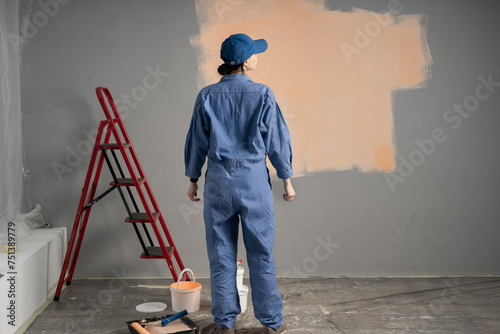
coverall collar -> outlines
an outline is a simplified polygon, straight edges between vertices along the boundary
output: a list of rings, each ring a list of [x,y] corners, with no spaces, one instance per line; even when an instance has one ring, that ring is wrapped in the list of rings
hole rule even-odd
[[[229,75],[226,75],[222,77],[220,81],[223,82],[223,81],[236,80],[241,80],[252,81],[250,77],[249,77],[245,74],[233,74]]]

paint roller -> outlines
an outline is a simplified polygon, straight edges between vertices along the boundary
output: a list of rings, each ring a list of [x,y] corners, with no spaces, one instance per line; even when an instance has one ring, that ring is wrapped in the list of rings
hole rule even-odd
[[[163,327],[170,323],[187,315],[188,314],[187,310],[184,310],[176,314],[163,319],[151,322],[141,322],[140,324],[136,322],[131,323],[130,326],[134,328],[138,333],[139,334],[151,334],[146,329],[141,326],[161,326]]]
[[[150,334],[149,332],[136,322],[134,322],[129,325],[136,330],[138,334]]]

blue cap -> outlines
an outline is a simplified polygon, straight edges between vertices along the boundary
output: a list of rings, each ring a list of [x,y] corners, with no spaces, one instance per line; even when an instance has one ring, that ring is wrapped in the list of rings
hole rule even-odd
[[[245,34],[234,34],[225,40],[222,44],[220,52],[220,56],[223,60],[225,64],[233,65],[237,65],[242,63],[248,59],[254,54],[261,53],[267,50],[268,45],[266,40],[262,39],[254,40]]]

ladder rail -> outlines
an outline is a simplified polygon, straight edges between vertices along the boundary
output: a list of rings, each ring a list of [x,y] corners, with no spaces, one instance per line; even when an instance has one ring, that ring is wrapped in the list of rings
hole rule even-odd
[[[72,258],[73,249],[76,235],[80,229],[81,217],[83,212],[83,208],[86,200],[91,178],[94,173],[94,169],[89,167],[94,166],[99,150],[99,144],[101,140],[104,128],[108,121],[101,121],[99,125],[95,143],[94,146],[91,157],[91,159],[85,180],[77,210],[70,238],[64,260],[55,294],[54,300],[59,300],[59,296],[64,282],[67,282],[67,274],[69,263]],[[75,258],[73,255],[73,262]]]
[[[85,230],[87,225],[91,210],[90,206],[83,214],[83,218],[82,223],[79,230],[79,234],[72,261],[66,280],[66,284],[70,286],[74,273],[76,267],[76,263],[80,252]],[[87,201],[90,202],[94,200],[94,197],[97,190],[98,183],[101,173],[104,160],[102,154],[99,158],[95,172],[90,192]],[[109,139],[111,134],[110,130],[109,125],[106,121],[100,121],[103,127],[102,132],[107,125],[106,133],[104,139],[105,143]],[[96,140],[96,144],[94,148],[99,152],[100,146],[100,141]],[[89,166],[93,166],[92,162],[96,162],[91,160]]]
[[[185,267],[180,257],[177,247],[176,247],[172,238],[168,230],[163,230],[166,232],[166,236],[167,240],[173,249],[173,255],[176,260],[179,267],[181,271],[184,270]],[[159,218],[161,226],[165,229],[166,228],[166,224],[162,215]],[[186,281],[190,280],[189,276],[185,272],[183,276]],[[173,278],[176,280],[179,278]],[[178,274],[174,275],[177,276],[177,275]]]

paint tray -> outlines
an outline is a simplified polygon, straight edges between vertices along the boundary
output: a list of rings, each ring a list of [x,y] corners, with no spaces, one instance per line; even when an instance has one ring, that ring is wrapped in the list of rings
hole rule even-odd
[[[186,316],[185,316],[175,321],[180,321],[184,324],[186,329],[184,330],[174,332],[177,334],[199,334],[200,332],[199,327],[190,319]],[[136,329],[131,326],[132,323],[135,322],[139,323],[139,325],[142,320],[146,320],[146,322],[152,322],[160,320],[168,317],[174,314],[167,314],[167,315],[150,318],[144,318],[136,320],[128,321],[126,323],[129,329],[130,333],[135,334],[139,334]],[[174,322],[170,323],[173,324]]]

